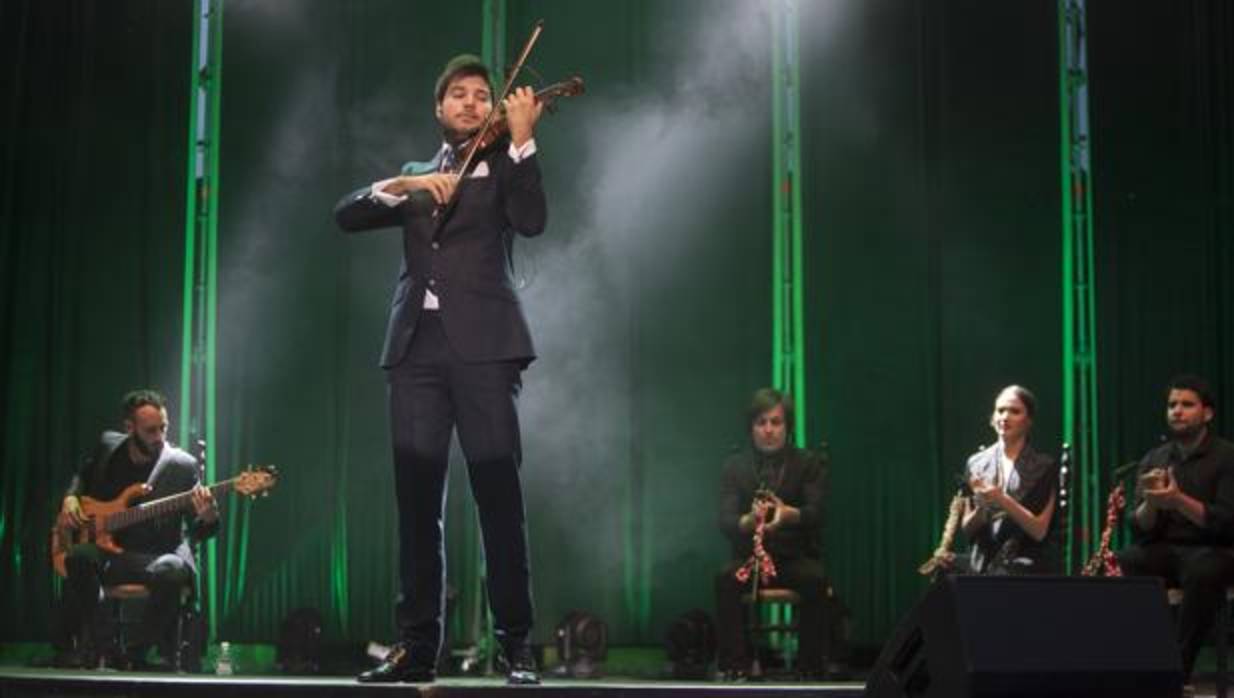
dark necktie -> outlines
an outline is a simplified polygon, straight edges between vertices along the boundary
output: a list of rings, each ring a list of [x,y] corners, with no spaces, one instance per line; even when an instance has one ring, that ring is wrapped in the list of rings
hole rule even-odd
[[[439,168],[439,172],[445,173],[449,173],[453,171],[457,162],[457,156],[454,148],[446,146],[445,151],[442,157]]]

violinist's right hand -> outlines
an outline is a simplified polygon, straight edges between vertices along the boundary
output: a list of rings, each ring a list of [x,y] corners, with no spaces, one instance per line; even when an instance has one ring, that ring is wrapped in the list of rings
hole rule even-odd
[[[63,500],[62,507],[59,517],[60,525],[75,529],[79,528],[87,522],[87,518],[81,508],[78,497],[69,495]]]
[[[437,204],[444,205],[450,200],[457,185],[459,178],[457,174],[432,173],[428,174],[399,176],[388,181],[380,190],[386,193],[398,196],[422,190],[428,192]]]

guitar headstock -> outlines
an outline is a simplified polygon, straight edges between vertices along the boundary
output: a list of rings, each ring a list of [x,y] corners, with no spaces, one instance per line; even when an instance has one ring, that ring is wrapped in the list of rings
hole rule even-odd
[[[255,497],[261,494],[265,494],[277,484],[278,478],[277,468],[272,465],[252,467],[236,476],[233,487],[238,494],[246,496]]]

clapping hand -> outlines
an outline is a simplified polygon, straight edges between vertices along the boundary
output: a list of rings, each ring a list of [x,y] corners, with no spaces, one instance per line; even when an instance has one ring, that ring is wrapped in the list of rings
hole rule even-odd
[[[1171,509],[1175,508],[1180,491],[1173,473],[1173,469],[1154,468],[1143,475],[1139,478],[1142,487],[1145,500],[1152,507],[1158,509]]]

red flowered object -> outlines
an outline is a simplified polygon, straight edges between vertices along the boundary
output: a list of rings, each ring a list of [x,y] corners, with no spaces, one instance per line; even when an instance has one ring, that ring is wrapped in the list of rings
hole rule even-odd
[[[1082,576],[1095,576],[1118,577],[1123,575],[1116,555],[1110,549],[1112,533],[1118,523],[1126,502],[1123,486],[1120,482],[1108,496],[1106,518],[1098,549],[1085,565],[1082,571]]]
[[[767,511],[774,511],[771,507],[764,508],[760,507],[756,512],[756,523],[753,535],[753,553],[742,566],[737,569],[734,574],[739,582],[745,583],[755,577],[755,590],[776,577],[777,573],[774,561],[763,545],[764,536],[767,523]]]

